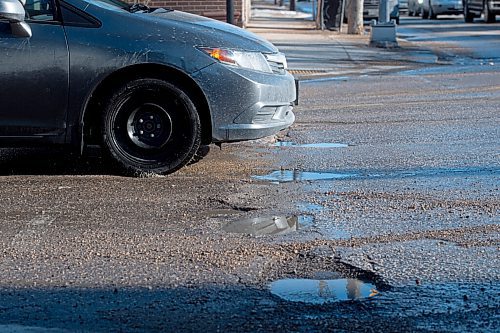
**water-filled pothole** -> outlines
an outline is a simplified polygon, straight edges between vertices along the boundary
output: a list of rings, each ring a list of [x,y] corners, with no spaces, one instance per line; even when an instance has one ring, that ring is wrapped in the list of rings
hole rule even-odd
[[[302,211],[304,211],[308,213],[318,213],[324,210],[325,207],[319,204],[314,203],[302,202],[298,204],[298,209]]]
[[[293,216],[289,217],[283,216],[247,218],[235,221],[228,224],[223,228],[224,231],[234,233],[242,233],[255,236],[266,235],[278,235],[285,234],[312,226],[314,223],[314,217],[311,215],[302,215],[300,216]]]
[[[284,279],[270,283],[270,289],[271,293],[285,300],[295,302],[301,302],[313,304],[322,304],[334,302],[353,300],[358,300],[373,297],[379,294],[374,284],[357,279],[344,279],[324,280],[302,279]]]
[[[276,170],[266,175],[252,176],[253,178],[264,181],[275,182],[291,182],[310,181],[331,180],[354,179],[379,179],[412,178],[427,178],[455,176],[467,177],[473,175],[495,175],[500,174],[500,168],[493,168],[489,167],[483,168],[478,168],[472,167],[470,168],[453,168],[431,169],[403,170],[361,171],[357,173],[320,172],[293,170]]]
[[[322,172],[311,172],[295,170],[278,170],[274,171],[267,175],[257,176],[251,176],[254,178],[259,180],[275,182],[307,181],[328,180],[343,179],[354,178],[358,176],[358,174],[350,173],[344,173]]]
[[[290,147],[311,148],[344,148],[349,146],[350,145],[339,143],[320,143],[302,144],[298,144],[293,142],[279,141],[274,144],[274,146],[281,147]]]

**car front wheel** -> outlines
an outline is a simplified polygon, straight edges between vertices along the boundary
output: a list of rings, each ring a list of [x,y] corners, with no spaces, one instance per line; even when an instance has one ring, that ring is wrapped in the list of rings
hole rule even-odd
[[[437,17],[436,13],[435,15],[433,8],[432,10],[432,5],[429,1],[429,19],[436,19]]]
[[[474,19],[474,16],[469,10],[467,2],[465,2],[464,7],[464,21],[467,23],[472,23]]]
[[[485,1],[484,8],[484,19],[486,23],[493,23],[496,21],[496,17],[492,12],[489,7],[488,2],[489,1]]]
[[[422,19],[428,19],[429,17],[429,12],[423,8],[422,11]]]
[[[125,84],[114,93],[105,109],[102,120],[102,129],[103,145],[112,159],[125,173],[133,175],[150,174],[167,174],[175,171],[190,162],[200,145],[201,130],[199,117],[195,106],[187,94],[181,89],[171,83],[156,79],[137,79]]]

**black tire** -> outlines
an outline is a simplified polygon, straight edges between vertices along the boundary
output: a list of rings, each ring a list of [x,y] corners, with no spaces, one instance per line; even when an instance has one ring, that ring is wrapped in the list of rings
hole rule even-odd
[[[464,4],[464,19],[465,23],[473,23],[474,17],[474,15],[469,11],[468,4],[466,1]]]
[[[200,145],[201,137],[201,127],[199,117],[195,106],[187,94],[178,87],[171,83],[156,79],[137,79],[124,85],[114,93],[105,109],[102,119],[102,128],[103,146],[116,164],[127,174],[137,176],[145,174],[167,174],[175,171],[190,162]]]
[[[422,19],[428,19],[429,17],[429,12],[427,11],[423,8],[422,11]]]
[[[496,17],[491,11],[489,7],[488,2],[489,1],[485,0],[484,7],[484,19],[486,23],[495,23],[496,19]]]

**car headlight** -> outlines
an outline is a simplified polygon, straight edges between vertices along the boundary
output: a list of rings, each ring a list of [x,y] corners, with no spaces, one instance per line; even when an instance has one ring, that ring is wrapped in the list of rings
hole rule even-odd
[[[267,73],[273,73],[269,63],[265,55],[259,52],[251,52],[234,50],[228,49],[217,48],[213,48],[201,47],[200,50],[214,59],[226,65],[244,68]]]

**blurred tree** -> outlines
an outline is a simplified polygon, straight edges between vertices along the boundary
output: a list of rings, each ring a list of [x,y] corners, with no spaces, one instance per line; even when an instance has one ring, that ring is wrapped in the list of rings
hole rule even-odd
[[[347,18],[348,27],[347,34],[363,34],[363,0],[346,0]]]

